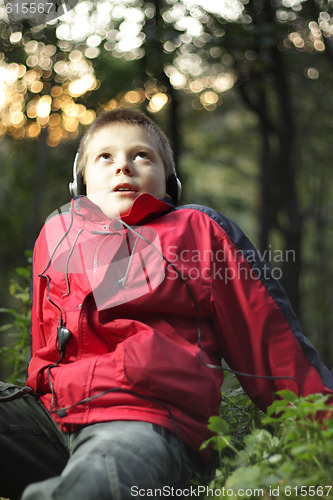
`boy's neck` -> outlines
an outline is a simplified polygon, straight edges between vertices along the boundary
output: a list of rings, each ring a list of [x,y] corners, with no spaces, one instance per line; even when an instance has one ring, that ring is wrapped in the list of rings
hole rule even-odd
[[[119,218],[128,224],[133,225],[143,224],[173,209],[174,207],[171,200],[166,198],[162,200],[155,197],[147,193],[142,193],[134,201],[130,209],[127,213],[114,217],[114,219],[119,219]],[[100,208],[85,196],[75,197],[73,201],[73,211],[90,219],[93,213],[99,220],[103,219],[113,220],[103,213]],[[90,213],[82,213],[82,210]]]

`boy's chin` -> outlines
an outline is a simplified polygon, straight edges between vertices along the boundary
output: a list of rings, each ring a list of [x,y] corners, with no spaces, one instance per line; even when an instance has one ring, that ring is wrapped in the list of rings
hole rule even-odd
[[[110,218],[118,218],[123,215],[127,214],[130,210],[133,204],[135,198],[129,199],[118,199],[114,197],[110,197],[106,200],[102,200],[92,194],[87,196],[94,204],[98,206],[103,213]]]

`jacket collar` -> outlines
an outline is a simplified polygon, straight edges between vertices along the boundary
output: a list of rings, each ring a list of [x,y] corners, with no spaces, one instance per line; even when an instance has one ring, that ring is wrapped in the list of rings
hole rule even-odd
[[[125,214],[120,217],[123,221],[130,225],[139,225],[150,221],[174,209],[172,202],[166,199],[161,200],[147,193],[142,193],[134,201],[128,213]],[[101,209],[85,196],[77,196],[72,201],[71,207],[73,212],[78,215],[83,216],[87,219],[96,222],[106,222],[111,220],[100,210]]]

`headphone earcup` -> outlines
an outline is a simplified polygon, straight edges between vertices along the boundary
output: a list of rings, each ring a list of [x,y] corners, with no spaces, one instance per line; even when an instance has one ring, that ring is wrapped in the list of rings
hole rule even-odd
[[[85,186],[83,175],[80,173],[78,173],[77,176],[77,195],[86,195],[86,184]]]
[[[69,191],[72,197],[74,197],[80,195],[85,195],[86,193],[86,187],[84,181],[83,176],[80,172],[78,175],[77,171],[78,153],[77,153],[75,157],[75,160],[73,166],[73,181],[69,183]]]
[[[181,183],[175,173],[171,174],[167,180],[166,185],[166,193],[171,196],[173,203],[176,204],[179,200],[181,195],[182,189]]]

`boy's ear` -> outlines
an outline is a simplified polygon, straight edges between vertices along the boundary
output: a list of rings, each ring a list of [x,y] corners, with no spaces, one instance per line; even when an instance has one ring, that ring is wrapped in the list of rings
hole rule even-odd
[[[168,178],[166,182],[166,193],[171,196],[173,203],[176,205],[180,198],[182,189],[180,180],[178,178],[175,173],[172,173]]]

